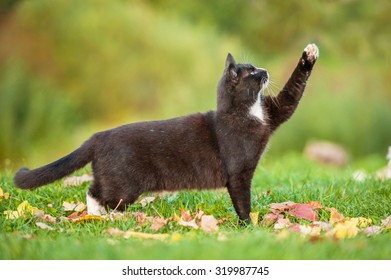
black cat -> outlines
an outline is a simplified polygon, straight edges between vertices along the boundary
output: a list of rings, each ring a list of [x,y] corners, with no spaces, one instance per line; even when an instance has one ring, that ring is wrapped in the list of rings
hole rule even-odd
[[[48,165],[32,170],[23,167],[16,174],[14,180],[16,185],[23,189],[32,189],[50,183],[67,175],[91,162],[94,175],[94,181],[87,194],[87,206],[90,214],[104,214],[107,207],[124,210],[128,204],[132,204],[143,192],[149,191],[195,189],[227,187],[235,209],[241,221],[248,221],[251,208],[250,188],[254,171],[270,137],[277,127],[293,114],[302,96],[306,83],[319,52],[315,44],[309,44],[305,49],[292,75],[280,93],[276,97],[262,95],[262,91],[268,86],[269,76],[266,70],[247,64],[236,64],[230,53],[227,58],[224,73],[219,83],[217,109],[203,114],[199,113],[168,120],[129,124],[95,134],[79,148],[70,154]]]

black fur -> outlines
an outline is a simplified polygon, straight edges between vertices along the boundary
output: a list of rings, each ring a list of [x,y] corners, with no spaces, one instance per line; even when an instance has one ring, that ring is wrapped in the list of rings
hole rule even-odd
[[[250,109],[255,102],[263,84],[269,79],[266,71],[247,64],[236,64],[232,56],[228,55],[224,72],[218,87],[218,100],[217,109],[203,114],[199,113],[168,120],[129,124],[95,134],[78,149],[61,159],[45,166],[32,170],[22,168],[16,173],[14,181],[17,186],[24,189],[32,189],[47,184],[63,177],[82,167],[91,161],[94,175],[94,181],[89,190],[89,194],[106,207],[115,208],[122,201],[117,209],[124,210],[127,205],[133,203],[141,193],[148,191],[194,189],[203,189],[223,187],[227,188],[238,216],[241,220],[248,221],[250,210],[250,190],[252,178],[257,164],[271,135],[277,127],[293,114],[302,96],[306,83],[316,59],[308,53],[304,52],[290,79],[277,97],[262,96],[264,122],[248,114]]]

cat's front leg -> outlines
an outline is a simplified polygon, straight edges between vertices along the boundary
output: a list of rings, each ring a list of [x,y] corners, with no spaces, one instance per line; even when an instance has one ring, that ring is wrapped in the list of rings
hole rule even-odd
[[[319,48],[314,44],[308,44],[304,50],[298,63],[287,83],[277,96],[265,96],[263,102],[267,112],[269,121],[267,121],[272,131],[284,122],[289,119],[296,109],[305,89],[307,81],[312,71],[313,67],[319,56]]]
[[[240,221],[245,224],[250,224],[250,216],[249,216],[251,209],[251,193],[250,189],[251,185],[251,180],[245,178],[241,175],[236,175],[231,177],[227,186],[229,194],[231,198],[233,205],[238,216]]]

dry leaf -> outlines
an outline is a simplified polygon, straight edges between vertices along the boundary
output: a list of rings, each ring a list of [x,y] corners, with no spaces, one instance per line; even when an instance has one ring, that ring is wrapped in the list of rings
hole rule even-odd
[[[4,193],[1,187],[0,190],[0,201],[3,199],[7,200],[9,197],[9,193]]]
[[[299,227],[300,233],[306,236],[307,235],[312,237],[316,237],[320,236],[321,230],[321,228],[317,226],[311,226],[303,225],[299,225]]]
[[[144,197],[144,198],[140,200],[141,206],[144,207],[148,204],[154,201],[155,199],[156,198],[151,196],[149,197]]]
[[[189,211],[187,211],[181,208],[180,210],[181,214],[181,219],[186,222],[188,222],[192,220],[193,220],[193,219]]]
[[[384,229],[380,226],[372,226],[365,228],[364,233],[365,231],[365,234],[369,237],[373,235],[379,234]]]
[[[79,186],[85,182],[90,182],[94,179],[92,175],[88,174],[85,174],[81,176],[73,176],[65,178],[64,182],[64,186]]]
[[[62,205],[64,211],[72,211],[81,212],[85,210],[86,209],[86,205],[82,202],[74,203],[69,203],[71,202],[64,201]]]
[[[53,230],[55,229],[49,226],[44,223],[40,222],[36,222],[36,224],[39,228],[47,230]]]
[[[350,238],[355,237],[358,233],[358,227],[357,229],[358,220],[357,218],[353,218],[351,219],[346,221],[342,223],[337,223],[333,231],[334,235],[337,239]]]
[[[278,203],[274,203],[270,204],[270,208],[272,212],[272,213],[276,213],[279,214],[288,210],[296,203],[289,201],[288,202]]]
[[[8,210],[4,211],[5,216],[6,214],[6,219],[16,219],[22,217],[26,217],[27,214],[34,215],[34,213],[38,213],[43,212],[37,208],[30,205],[27,200],[26,200],[19,204],[16,211]]]
[[[252,223],[252,224],[256,225],[258,224],[259,216],[259,212],[250,212],[250,219]]]
[[[333,208],[326,208],[326,210],[330,211],[330,220],[328,220],[332,223],[338,223],[344,221],[344,219],[345,219],[343,214],[339,213],[337,209]]]
[[[73,222],[75,223],[79,223],[89,221],[103,221],[106,219],[101,216],[93,215],[86,214],[88,215],[86,215],[81,217],[80,215],[80,217],[76,219],[72,219]]]
[[[154,231],[157,231],[162,228],[166,225],[169,219],[165,219],[161,217],[156,217],[158,218],[152,217],[148,217],[148,219],[151,223],[151,225],[150,229]]]
[[[372,220],[369,218],[359,217],[357,218],[358,220],[358,227],[361,228],[365,228],[371,225],[372,224]]]
[[[307,203],[306,204],[310,206],[314,209],[322,209],[323,207],[323,206],[320,202],[316,201],[311,201]]]
[[[385,219],[380,221],[382,222],[382,224],[386,230],[391,229],[391,216],[389,216]]]
[[[291,225],[291,221],[290,223],[289,219],[283,218],[279,218],[275,224],[274,225],[274,229],[278,230],[279,229],[283,229]]]
[[[302,218],[311,221],[316,221],[318,220],[318,216],[317,212],[314,211],[311,205],[305,204],[295,204],[290,207],[290,209],[285,213],[287,213],[298,218]]]
[[[217,225],[218,222],[213,215],[203,215],[201,218],[200,222],[200,226],[203,231],[207,233],[211,233],[217,231],[219,229]]]
[[[261,220],[261,225],[265,227],[273,225],[279,218],[283,218],[283,215],[281,214],[269,213],[265,215],[264,214],[262,221]]]

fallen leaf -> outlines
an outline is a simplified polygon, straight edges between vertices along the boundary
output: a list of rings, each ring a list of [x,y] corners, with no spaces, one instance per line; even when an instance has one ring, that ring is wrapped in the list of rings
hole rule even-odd
[[[252,224],[257,225],[258,223],[259,216],[259,212],[250,212],[250,219],[252,223]]]
[[[3,199],[7,200],[9,197],[9,193],[4,193],[1,187],[0,190],[0,201]]]
[[[64,211],[72,211],[81,212],[85,210],[86,209],[86,205],[82,202],[72,203],[65,201],[64,201],[62,205]]]
[[[288,201],[289,202],[277,203],[271,203],[269,207],[270,207],[272,213],[276,213],[279,214],[288,210],[292,207],[291,206],[295,204],[294,202]]]
[[[178,225],[184,226],[187,227],[191,227],[195,229],[198,229],[199,227],[196,223],[195,219],[189,221],[185,221],[181,218],[174,214],[174,221],[176,221]]]
[[[279,229],[283,229],[291,225],[291,221],[290,223],[289,219],[283,218],[279,218],[275,224],[274,225],[274,229],[279,230]]]
[[[382,224],[386,230],[391,229],[391,215],[386,218],[387,219],[381,220]]]
[[[17,206],[17,210],[16,211],[8,210],[4,211],[5,216],[6,214],[6,219],[16,219],[22,217],[26,217],[27,214],[34,215],[34,213],[43,213],[43,211],[37,208],[30,205],[27,200],[25,200]]]
[[[343,214],[339,213],[337,209],[335,208],[326,208],[330,213],[330,220],[328,220],[332,223],[338,223],[344,221],[344,219],[345,219]]]
[[[85,174],[81,176],[72,176],[65,178],[64,182],[64,186],[79,186],[85,182],[90,182],[94,180],[93,176],[89,174]]]
[[[77,223],[79,223],[89,221],[104,221],[105,219],[104,217],[95,215],[90,215],[88,214],[82,217],[80,217],[76,219],[72,219],[72,222]]]
[[[213,215],[203,215],[201,218],[200,222],[200,226],[203,231],[207,233],[211,233],[217,231],[219,229],[217,225],[218,222]]]
[[[314,209],[322,209],[323,207],[323,206],[320,202],[316,201],[311,201],[307,203],[306,204],[310,206]]]
[[[361,228],[365,228],[371,225],[372,224],[372,220],[367,218],[362,217],[358,217],[358,227]]]
[[[187,211],[181,208],[180,210],[181,214],[181,219],[186,222],[188,222],[192,220],[193,220],[193,219],[189,211]]]
[[[141,206],[144,207],[148,204],[154,201],[155,199],[155,197],[150,196],[148,197],[144,197],[144,198],[140,200]]]
[[[68,216],[67,217],[71,219],[74,219],[79,217],[78,214],[78,212],[74,212]]]
[[[333,228],[333,224],[331,223],[316,221],[312,223],[314,224],[312,225],[314,225],[318,226],[321,230],[326,232],[331,230]]]
[[[299,227],[300,233],[304,235],[305,236],[307,235],[312,237],[316,237],[320,236],[321,230],[321,228],[317,226],[299,225]]]
[[[290,209],[285,212],[293,216],[311,221],[316,221],[318,220],[318,216],[317,212],[314,211],[312,206],[307,204],[295,204],[290,207]]]
[[[334,228],[333,231],[334,236],[338,239],[349,238],[355,237],[358,233],[358,227],[357,229],[358,219],[356,218],[352,218],[349,220],[347,220],[342,223],[337,223]]]
[[[265,227],[273,225],[279,218],[283,218],[283,215],[281,214],[269,213],[265,215],[264,214],[262,221],[261,220],[261,225]]]
[[[166,225],[169,219],[165,219],[161,217],[156,217],[158,218],[153,217],[149,217],[148,219],[151,223],[151,225],[150,229],[154,231],[157,231],[162,228]]]
[[[380,226],[372,226],[365,228],[364,233],[365,231],[365,234],[369,237],[373,235],[379,234],[384,229]]]
[[[55,229],[49,226],[44,223],[41,222],[37,222],[35,223],[39,228],[52,231],[53,230]]]

